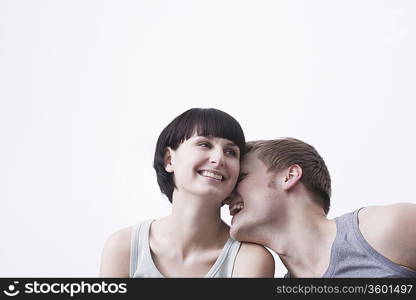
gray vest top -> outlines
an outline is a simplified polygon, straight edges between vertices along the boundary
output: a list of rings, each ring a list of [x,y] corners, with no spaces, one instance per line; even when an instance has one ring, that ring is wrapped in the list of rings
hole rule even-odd
[[[153,220],[152,218],[139,223],[133,228],[131,240],[130,268],[129,277],[165,277],[159,271],[155,265],[151,255],[149,243],[149,234],[150,226]],[[216,261],[208,272],[204,277],[208,278],[213,277],[219,278],[222,277],[231,277],[234,266],[235,259],[240,248],[240,242],[229,238]]]
[[[359,229],[358,222],[358,210],[343,215],[335,219],[336,220],[337,232],[335,240],[332,246],[330,262],[329,267],[322,277],[363,277],[374,278],[379,277],[383,278],[390,277],[411,277],[416,278],[416,272],[395,263],[390,260],[379,253],[373,248],[369,244],[364,238]]]

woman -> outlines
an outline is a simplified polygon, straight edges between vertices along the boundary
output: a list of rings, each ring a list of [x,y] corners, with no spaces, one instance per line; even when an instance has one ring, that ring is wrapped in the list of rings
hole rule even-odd
[[[245,137],[239,123],[231,116],[221,110],[193,108],[178,116],[162,131],[157,142],[154,160],[154,166],[160,188],[172,204],[172,214],[157,220],[145,220],[134,226],[122,229],[112,234],[105,244],[102,256],[100,276],[105,277],[274,277],[274,258],[263,246],[247,243],[241,243],[230,238],[228,225],[221,220],[220,212],[221,204],[232,192],[239,176],[240,160],[245,148]]]

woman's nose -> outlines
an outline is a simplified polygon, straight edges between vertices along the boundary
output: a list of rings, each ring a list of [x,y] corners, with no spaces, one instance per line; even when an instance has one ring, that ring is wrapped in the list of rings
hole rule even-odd
[[[211,151],[210,162],[214,164],[214,163],[219,165],[223,165],[224,163],[224,154],[222,149],[213,149],[212,153]]]

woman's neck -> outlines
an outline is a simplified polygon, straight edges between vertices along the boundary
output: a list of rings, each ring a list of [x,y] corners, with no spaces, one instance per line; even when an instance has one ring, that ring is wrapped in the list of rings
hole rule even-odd
[[[154,227],[158,235],[164,239],[168,244],[173,245],[179,251],[185,253],[196,249],[207,248],[213,248],[222,247],[228,238],[229,234],[229,227],[221,219],[221,212],[219,202],[214,199],[209,199],[186,195],[175,195],[172,204],[172,214],[159,220]]]

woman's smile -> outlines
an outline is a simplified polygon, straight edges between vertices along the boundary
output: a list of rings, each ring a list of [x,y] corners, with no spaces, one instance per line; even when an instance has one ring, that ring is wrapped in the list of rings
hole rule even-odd
[[[217,171],[211,170],[201,170],[197,172],[200,175],[207,178],[212,179],[216,181],[221,181],[219,182],[226,180],[226,178],[224,175]]]

